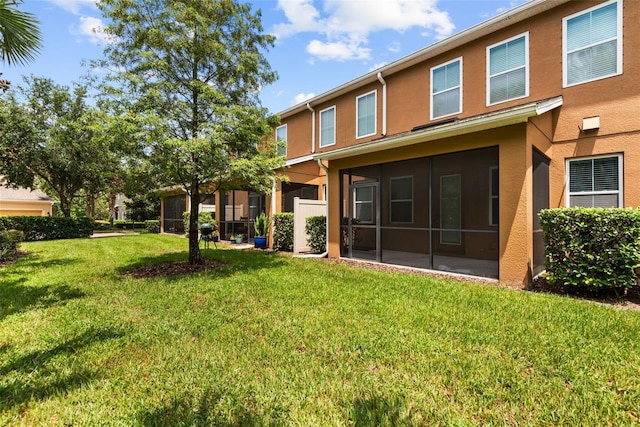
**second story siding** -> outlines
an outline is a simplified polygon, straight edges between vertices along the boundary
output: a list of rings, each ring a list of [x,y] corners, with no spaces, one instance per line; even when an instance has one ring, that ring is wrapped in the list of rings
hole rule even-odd
[[[636,23],[640,21],[640,3],[632,0],[610,0],[606,1],[571,1],[550,9],[537,12],[519,21],[475,37],[451,49],[433,53],[427,48],[422,56],[414,58],[409,66],[395,67],[393,63],[381,69],[381,79],[373,72],[354,83],[311,100],[316,122],[315,151],[320,152],[337,149],[411,131],[415,127],[453,118],[462,119],[562,95],[564,101],[561,115],[573,118],[557,128],[553,139],[575,138],[576,127],[574,118],[588,117],[591,105],[606,105],[602,110],[612,118],[607,121],[611,133],[626,125],[620,116],[631,110],[630,104],[638,105],[640,94],[637,83],[640,79],[640,30]],[[305,108],[297,108],[283,115],[283,122],[289,123],[289,159],[311,154],[312,112]],[[335,107],[335,143],[320,146],[320,112]],[[367,130],[358,132],[358,101],[362,106],[375,99],[375,125],[367,124]],[[447,107],[436,107],[431,105],[435,93],[449,98]],[[605,58],[600,62],[593,60],[594,66],[579,62],[590,55]],[[621,19],[612,36],[611,27],[612,11]],[[384,119],[384,82],[386,86],[386,135]],[[432,78],[435,72],[444,83],[434,85]],[[618,60],[611,71],[611,55]],[[596,21],[590,28],[582,22]],[[455,80],[459,68],[461,81]],[[574,77],[588,72],[587,77]],[[604,71],[591,68],[604,67]],[[567,72],[573,76],[568,81]]]

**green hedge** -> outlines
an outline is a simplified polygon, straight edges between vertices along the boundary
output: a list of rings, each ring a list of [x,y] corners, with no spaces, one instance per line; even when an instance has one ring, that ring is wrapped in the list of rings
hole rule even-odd
[[[308,235],[307,242],[313,253],[322,253],[326,251],[326,216],[311,216],[306,218],[305,231]]]
[[[58,239],[83,238],[89,237],[93,233],[94,221],[90,217],[72,218],[65,217],[23,216],[4,216],[0,218],[0,229],[15,229],[23,232],[25,241],[53,240]]]
[[[136,222],[125,220],[114,220],[113,224],[114,228],[121,229],[129,230],[136,229],[142,229],[146,228],[146,226],[145,222]]]
[[[544,210],[540,212],[541,225],[545,235],[545,260],[546,278],[551,286],[570,286],[601,289],[606,288],[629,288],[638,286],[638,277],[635,270],[640,266],[640,209],[570,208]]]
[[[20,244],[24,238],[24,232],[17,230],[0,230],[0,261],[3,261],[9,259],[19,250]]]
[[[145,228],[148,233],[152,233],[157,234],[155,233],[160,233],[160,221],[158,220],[146,220],[145,222],[144,220]]]
[[[278,213],[273,216],[273,249],[275,250],[291,252],[293,251],[293,237],[294,213]]]

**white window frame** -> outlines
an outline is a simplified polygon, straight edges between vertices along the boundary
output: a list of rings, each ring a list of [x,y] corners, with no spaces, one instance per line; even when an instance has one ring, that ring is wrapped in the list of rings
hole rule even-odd
[[[490,106],[519,99],[525,98],[529,96],[530,76],[529,43],[529,32],[526,32],[486,47],[486,105]],[[523,37],[525,40],[525,65],[514,68],[492,75],[491,72],[491,67],[490,54],[492,49]],[[502,74],[506,74],[521,68],[524,68],[525,72],[525,91],[524,95],[493,102],[491,102],[491,78]]]
[[[430,73],[430,119],[432,120],[461,113],[463,109],[462,105],[463,101],[463,57],[459,57],[452,60],[431,68]],[[434,92],[434,80],[433,76],[435,71],[441,68],[454,63],[459,61],[460,65],[459,85],[450,87],[440,92]],[[455,89],[459,89],[458,109],[457,111],[439,116],[434,116],[434,96],[450,91]]]
[[[376,134],[377,130],[377,90],[374,90],[356,97],[356,139],[359,139],[371,136]],[[373,119],[374,121],[373,132],[367,134],[359,135],[359,100],[362,98],[370,96],[370,95],[374,95],[374,115]]]
[[[584,192],[574,193],[570,192],[570,163],[574,161],[591,160],[601,158],[609,158],[616,157],[618,161],[618,191],[617,189],[618,199],[618,207],[624,207],[624,199],[623,190],[624,186],[623,177],[623,155],[619,153],[617,154],[608,154],[584,157],[569,158],[565,160],[565,190],[566,198],[565,203],[566,207],[571,207],[571,196],[578,195],[590,195],[609,194],[614,194],[617,192],[609,191],[604,192],[602,191]]]
[[[353,193],[354,203],[354,207],[353,218],[358,220],[360,224],[374,224],[376,219],[376,212],[374,212],[374,200],[376,196],[374,191],[376,187],[363,185],[364,186],[355,186]],[[370,208],[371,216],[371,220],[362,220],[358,218],[358,209],[357,209],[359,205],[362,206],[368,205]],[[369,188],[371,189],[371,198],[369,199],[357,200],[358,189]]]
[[[283,154],[277,153],[279,155],[284,155],[286,158],[288,151],[288,140],[287,142],[288,136],[288,131],[287,124],[283,124],[283,125],[276,127],[275,133],[275,137],[276,141],[284,141],[285,143],[284,152]],[[284,129],[285,136],[284,139],[279,139],[278,134],[281,129]]]
[[[493,210],[493,201],[498,199],[498,208],[499,206],[499,166],[491,166],[489,169],[489,225],[494,226],[499,226],[499,211],[498,214],[498,222],[494,223],[493,218],[494,211]],[[497,171],[498,175],[498,194],[493,194],[493,171]]]
[[[319,112],[320,131],[319,140],[319,147],[323,148],[326,147],[331,146],[336,144],[336,106],[334,105]],[[323,138],[323,113],[326,113],[331,110],[333,110],[333,122],[332,143],[322,144]]]
[[[595,81],[622,74],[623,70],[623,4],[623,0],[611,0],[563,18],[562,24],[563,72],[563,88],[574,86]],[[616,39],[617,47],[616,72],[614,73],[582,81],[570,84],[568,82],[568,56],[571,52],[568,51],[568,42],[567,27],[568,21],[585,14],[590,13],[598,9],[606,7],[617,2],[617,34]],[[600,45],[614,39],[610,39],[596,43],[592,46]],[[580,49],[581,50],[590,46],[582,46]]]
[[[395,224],[412,224],[414,221],[413,197],[414,193],[414,181],[412,175],[403,176],[391,177],[389,181],[389,222]],[[411,199],[393,199],[392,196],[393,192],[391,190],[393,180],[394,181],[401,180],[411,179]],[[393,206],[394,202],[411,202],[411,221],[393,221]]]

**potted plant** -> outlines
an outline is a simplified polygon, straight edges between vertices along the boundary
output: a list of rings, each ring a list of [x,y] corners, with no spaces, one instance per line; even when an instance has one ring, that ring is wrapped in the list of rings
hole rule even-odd
[[[255,218],[254,227],[255,231],[254,244],[255,248],[266,249],[267,247],[267,235],[269,231],[270,223],[270,217],[263,212],[261,212],[259,216]]]
[[[239,243],[238,244],[243,242],[244,236],[243,234],[236,234],[235,236],[231,236],[233,237],[231,238],[235,240],[235,243]]]

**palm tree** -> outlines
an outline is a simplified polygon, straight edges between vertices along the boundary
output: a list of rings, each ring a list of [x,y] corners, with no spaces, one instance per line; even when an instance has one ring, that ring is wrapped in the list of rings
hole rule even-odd
[[[18,0],[0,0],[0,59],[8,65],[12,65],[16,63],[25,64],[33,60],[35,56],[39,51],[41,46],[41,34],[38,26],[39,22],[33,14],[17,10],[14,6],[17,6]]]
[[[15,8],[19,0],[0,0],[0,60],[9,65],[17,63],[24,64],[34,59],[34,55],[40,50],[41,44],[41,40],[40,31],[38,26],[39,22],[32,13],[22,12]],[[7,91],[10,85],[10,81],[4,79],[0,79],[0,90]]]

